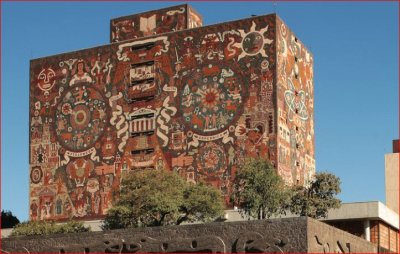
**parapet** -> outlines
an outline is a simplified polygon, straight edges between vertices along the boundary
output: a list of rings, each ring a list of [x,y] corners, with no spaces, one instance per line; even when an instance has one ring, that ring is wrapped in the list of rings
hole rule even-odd
[[[162,9],[154,10],[142,13],[112,19],[110,23],[110,43],[117,42],[149,36],[182,30],[198,27],[202,26],[202,18],[192,7],[187,4],[179,5]]]

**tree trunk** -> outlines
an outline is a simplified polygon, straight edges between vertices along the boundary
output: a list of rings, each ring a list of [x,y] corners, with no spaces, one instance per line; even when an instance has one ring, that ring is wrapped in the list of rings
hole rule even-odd
[[[165,213],[161,214],[161,215],[160,219],[156,222],[157,224],[157,226],[162,226],[164,222],[165,216],[169,213]]]
[[[177,220],[176,225],[180,225],[180,224],[188,219],[188,215],[186,213],[185,215],[181,217]]]

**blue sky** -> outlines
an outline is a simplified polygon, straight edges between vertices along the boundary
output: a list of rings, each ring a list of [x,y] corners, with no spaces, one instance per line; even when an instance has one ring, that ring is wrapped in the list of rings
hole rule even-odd
[[[219,2],[189,2],[203,17],[203,23],[207,25],[249,17],[253,14],[260,15],[276,12],[308,47],[314,54],[316,163],[317,171],[330,171],[342,179],[342,193],[339,197],[345,202],[379,200],[385,202],[384,181],[384,154],[392,151],[392,139],[398,138],[398,94],[398,55],[398,2],[382,2],[324,3],[313,2],[303,3],[279,3],[275,6],[272,2]],[[29,60],[35,58],[107,44],[109,40],[109,20],[113,18],[149,10],[180,4],[180,2],[164,2],[152,3],[138,2],[34,3],[2,2],[1,24],[2,28],[1,109],[2,124],[1,129],[2,134],[1,147],[2,151],[1,170],[1,204],[3,209],[11,210],[20,220],[28,219],[28,196],[29,174],[28,156],[29,106]]]

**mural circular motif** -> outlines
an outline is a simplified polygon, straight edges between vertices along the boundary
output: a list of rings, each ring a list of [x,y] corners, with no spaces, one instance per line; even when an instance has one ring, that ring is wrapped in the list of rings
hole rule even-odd
[[[208,142],[210,143],[205,143],[205,145],[199,149],[199,153],[198,153],[196,162],[197,166],[199,172],[208,176],[220,175],[225,171],[227,166],[226,157],[223,147],[220,146],[214,143]]]
[[[65,147],[67,150],[78,151],[86,150],[94,145],[104,131],[107,123],[107,106],[106,102],[99,91],[88,85],[82,85],[73,87],[64,94],[56,109],[56,117],[55,128],[57,137],[61,145]]]
[[[243,41],[243,49],[247,54],[252,55],[256,54],[262,49],[264,44],[264,40],[263,35],[258,32],[255,31],[248,34],[246,36]]]
[[[235,122],[238,111],[242,109],[242,103],[244,91],[244,87],[241,80],[232,69],[228,67],[222,68],[215,66],[209,65],[203,68],[196,69],[192,75],[188,75],[188,79],[183,81],[183,88],[181,94],[181,109],[184,122],[196,133],[206,134],[210,134],[222,131]]]
[[[35,167],[33,168],[32,168],[30,176],[32,183],[37,184],[40,182],[43,176],[43,173],[40,167]]]

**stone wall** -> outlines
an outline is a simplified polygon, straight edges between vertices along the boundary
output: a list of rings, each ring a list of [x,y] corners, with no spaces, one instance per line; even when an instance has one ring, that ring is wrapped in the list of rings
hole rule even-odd
[[[307,233],[308,245],[307,252],[330,253],[377,253],[377,247],[373,244],[361,238],[336,228],[310,218],[307,218]]]
[[[320,222],[304,217],[299,218],[277,219],[262,221],[248,221],[225,223],[217,223],[177,226],[144,228],[63,235],[56,235],[49,237],[18,237],[3,239],[2,246],[2,252],[61,252],[82,252],[86,253],[93,252],[119,253],[148,252],[272,252],[330,252],[334,251],[345,252],[376,252],[376,247],[364,240]]]

